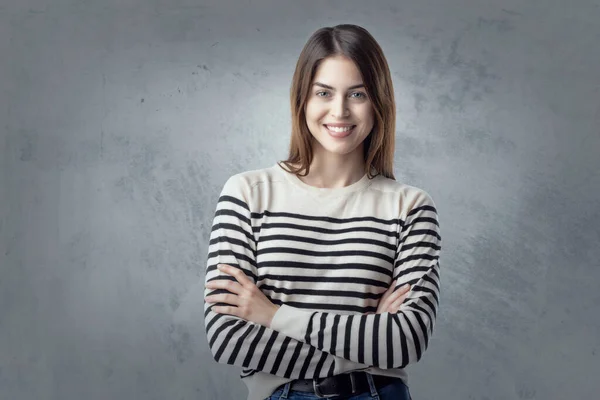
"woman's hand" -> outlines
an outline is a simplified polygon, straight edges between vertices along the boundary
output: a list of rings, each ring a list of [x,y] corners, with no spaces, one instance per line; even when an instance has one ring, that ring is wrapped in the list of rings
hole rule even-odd
[[[398,312],[400,307],[408,295],[411,288],[410,285],[406,284],[394,292],[395,284],[391,284],[387,291],[383,295],[378,304],[376,314],[380,314],[385,312],[394,313]]]
[[[274,315],[279,307],[271,302],[262,292],[240,269],[224,264],[219,264],[218,269],[224,273],[233,276],[238,282],[226,280],[214,280],[207,283],[206,287],[210,289],[225,289],[233,294],[218,294],[205,297],[206,302],[213,303],[225,303],[231,306],[213,306],[212,311],[219,313],[233,315],[241,318],[245,320],[259,324],[269,328]]]

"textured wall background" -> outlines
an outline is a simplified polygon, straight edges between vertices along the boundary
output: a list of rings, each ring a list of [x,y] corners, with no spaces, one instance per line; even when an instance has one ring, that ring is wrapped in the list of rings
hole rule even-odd
[[[202,291],[208,238],[218,194],[227,177],[240,171],[269,166],[286,156],[289,134],[288,90],[295,63],[303,44],[317,28],[348,22],[365,26],[380,42],[392,68],[397,104],[396,179],[426,189],[437,203],[444,240],[442,308],[431,345],[423,360],[409,369],[415,399],[588,399],[600,397],[600,291],[600,2],[591,0],[555,1],[494,1],[440,0],[360,2],[345,1],[39,0],[3,0],[0,11],[0,400],[242,399],[247,395],[236,368],[213,362],[203,332]]]

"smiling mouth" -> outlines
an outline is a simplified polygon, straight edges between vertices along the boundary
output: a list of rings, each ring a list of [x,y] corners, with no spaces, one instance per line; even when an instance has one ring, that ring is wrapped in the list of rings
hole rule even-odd
[[[323,126],[325,127],[331,136],[338,138],[343,138],[351,134],[356,126],[356,125],[347,126],[343,127],[334,127],[324,124]]]
[[[331,126],[326,124],[322,125],[325,126],[328,130],[339,133],[346,132],[350,131],[351,130],[355,127],[355,125],[341,126]]]

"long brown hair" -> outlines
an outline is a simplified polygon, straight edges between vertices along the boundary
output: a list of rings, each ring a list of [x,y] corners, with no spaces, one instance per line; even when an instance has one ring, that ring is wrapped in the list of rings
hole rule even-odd
[[[293,174],[304,176],[308,175],[313,156],[310,132],[306,123],[305,108],[317,67],[327,57],[342,55],[352,60],[360,71],[367,94],[372,103],[375,118],[373,129],[364,141],[364,152],[365,170],[370,178],[378,174],[394,179],[393,167],[395,144],[395,107],[394,92],[388,64],[380,46],[366,29],[353,24],[342,24],[332,27],[320,28],[310,37],[302,50],[296,65],[290,90],[291,113],[292,121],[291,136],[288,159],[281,161]],[[299,168],[294,168],[291,164],[297,164]],[[300,174],[304,169],[306,174]]]

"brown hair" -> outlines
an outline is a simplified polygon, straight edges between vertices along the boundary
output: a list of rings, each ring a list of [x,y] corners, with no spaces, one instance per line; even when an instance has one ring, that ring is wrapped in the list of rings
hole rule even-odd
[[[308,175],[313,156],[312,151],[311,134],[306,123],[305,108],[317,67],[327,57],[342,55],[352,60],[360,71],[367,94],[372,103],[375,118],[373,129],[364,141],[364,151],[365,169],[369,178],[373,178],[372,171],[394,180],[393,167],[395,144],[395,106],[393,86],[388,64],[380,46],[366,29],[356,25],[343,24],[332,27],[325,27],[318,30],[309,38],[302,51],[297,62],[290,90],[292,126],[288,159],[280,162],[286,165],[291,173],[304,176]],[[291,164],[299,164],[299,168],[294,168]],[[306,169],[305,175],[299,173]]]

